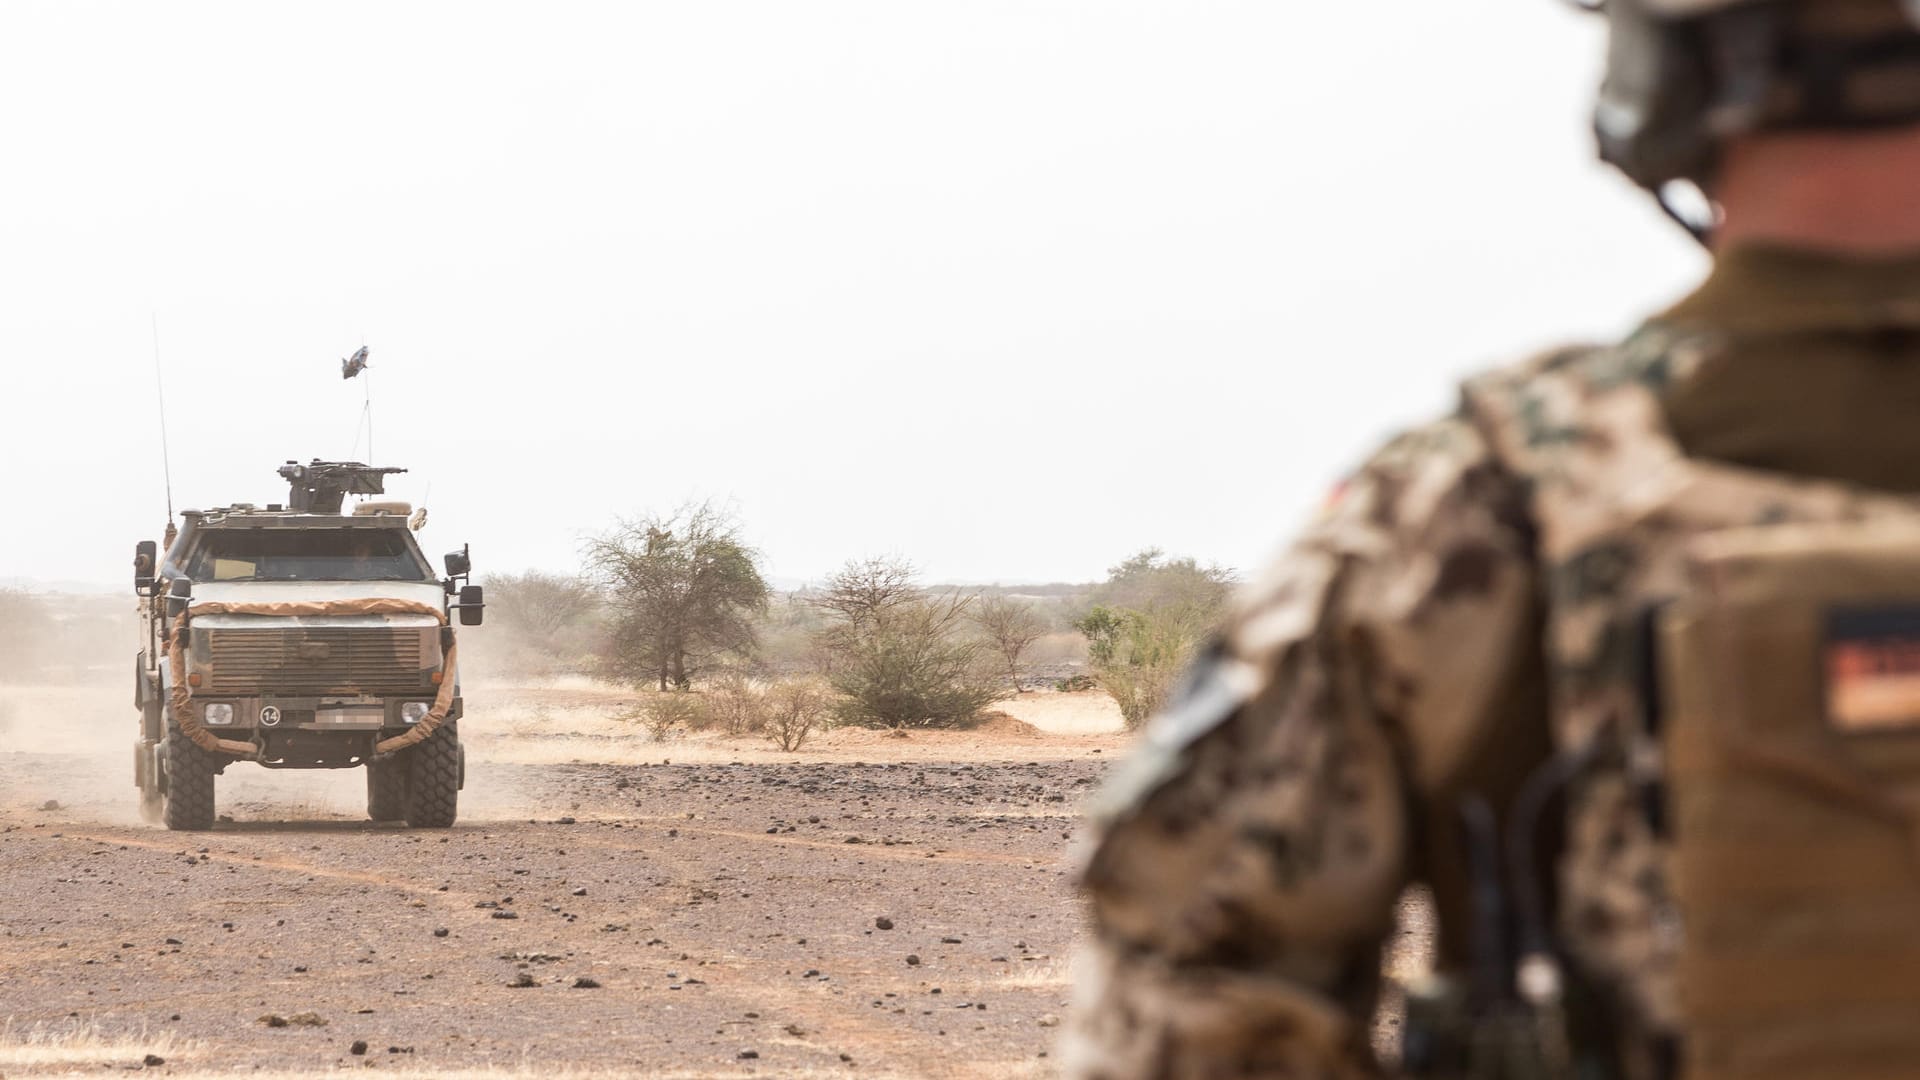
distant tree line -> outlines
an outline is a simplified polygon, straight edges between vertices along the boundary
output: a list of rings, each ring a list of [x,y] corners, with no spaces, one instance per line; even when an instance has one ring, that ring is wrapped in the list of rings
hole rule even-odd
[[[759,732],[786,748],[797,747],[814,729],[831,722],[897,729],[967,726],[992,702],[1023,691],[1030,677],[1029,659],[1041,642],[1069,642],[1085,659],[1086,679],[1112,696],[1130,728],[1155,712],[1198,645],[1217,623],[1234,578],[1229,570],[1147,549],[1113,566],[1102,584],[1030,589],[929,587],[907,559],[887,555],[851,560],[818,585],[779,595],[767,585],[761,555],[745,542],[736,516],[710,503],[623,521],[586,542],[580,572],[572,577],[538,572],[488,577],[490,632],[471,637],[475,662],[505,675],[590,675],[655,690],[635,717],[661,734],[681,728],[715,727],[737,733]]]

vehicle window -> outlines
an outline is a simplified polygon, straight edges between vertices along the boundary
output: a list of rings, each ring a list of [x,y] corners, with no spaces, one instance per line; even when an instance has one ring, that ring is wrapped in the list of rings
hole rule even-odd
[[[196,582],[249,581],[426,581],[432,578],[415,558],[399,530],[351,529],[298,530],[258,529],[209,530],[202,534],[186,569],[189,577]]]

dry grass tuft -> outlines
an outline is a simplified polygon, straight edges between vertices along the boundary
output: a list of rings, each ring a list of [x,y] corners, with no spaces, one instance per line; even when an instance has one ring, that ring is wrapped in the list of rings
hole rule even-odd
[[[143,1027],[125,1031],[110,1031],[95,1021],[55,1025],[38,1024],[20,1030],[10,1022],[0,1027],[0,1076],[65,1072],[80,1067],[131,1067],[140,1065],[150,1054],[168,1060],[193,1053],[199,1046],[167,1033],[151,1034]]]
[[[542,1067],[538,1065],[516,1065],[512,1067],[459,1068],[380,1068],[380,1076],[404,1076],[410,1080],[610,1080],[614,1078],[642,1078],[646,1080],[764,1080],[769,1072],[731,1068],[713,1068],[709,1070],[663,1070],[659,1072],[636,1072],[633,1067],[586,1068]],[[164,1071],[169,1080],[210,1080],[244,1075],[249,1080],[311,1080],[319,1070],[287,1072],[260,1070],[202,1070],[198,1068],[175,1068],[170,1060]],[[792,1080],[847,1080],[847,1067],[831,1068],[783,1068],[779,1075]],[[861,1072],[866,1080],[905,1080],[901,1072]],[[1007,1076],[1030,1076],[1025,1072],[1008,1072]]]
[[[1068,987],[1072,982],[1068,964],[1060,960],[1050,960],[1022,963],[997,983],[1004,988],[1058,989]]]

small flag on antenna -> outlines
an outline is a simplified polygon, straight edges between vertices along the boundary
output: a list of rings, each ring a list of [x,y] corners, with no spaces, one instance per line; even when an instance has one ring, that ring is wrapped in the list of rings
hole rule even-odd
[[[368,347],[362,345],[350,358],[342,360],[342,379],[350,379],[359,374],[368,367]]]

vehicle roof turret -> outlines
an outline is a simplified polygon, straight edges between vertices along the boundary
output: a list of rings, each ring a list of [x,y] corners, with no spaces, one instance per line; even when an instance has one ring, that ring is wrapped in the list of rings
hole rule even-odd
[[[287,509],[295,513],[339,514],[346,495],[383,495],[385,475],[406,472],[402,467],[376,467],[357,462],[333,462],[316,458],[304,465],[290,459],[276,471],[290,483]]]
[[[365,503],[349,509],[344,506],[346,495],[385,495],[384,477],[408,471],[398,467],[377,467],[358,462],[330,461],[316,458],[305,464],[290,460],[276,470],[289,484],[288,502],[261,505],[244,501],[205,509],[182,510],[181,518],[193,528],[357,528],[396,529],[408,527],[412,506],[396,500]]]

